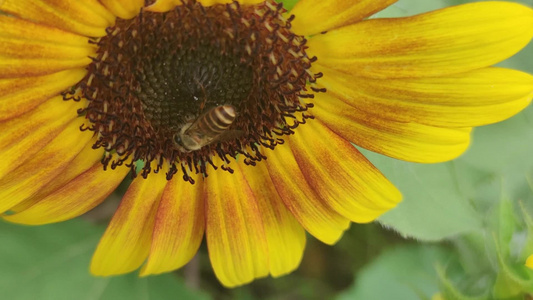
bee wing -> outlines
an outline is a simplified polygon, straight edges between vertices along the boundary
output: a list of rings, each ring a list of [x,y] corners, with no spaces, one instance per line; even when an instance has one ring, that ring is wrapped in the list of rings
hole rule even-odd
[[[243,130],[226,130],[216,137],[216,139],[212,142],[221,142],[228,141],[239,138],[240,137],[245,134]]]

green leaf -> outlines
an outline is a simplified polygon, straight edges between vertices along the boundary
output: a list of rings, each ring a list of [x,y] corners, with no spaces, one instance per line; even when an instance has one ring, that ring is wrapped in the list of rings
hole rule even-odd
[[[475,130],[471,147],[465,155],[454,161],[442,164],[424,165],[399,161],[366,151],[362,151],[400,190],[404,196],[404,201],[397,207],[379,218],[383,224],[398,231],[403,235],[431,241],[439,240],[456,235],[481,229],[483,216],[504,196],[508,199],[531,199],[531,190],[527,181],[527,175],[533,173],[533,160],[530,155],[533,151],[533,127],[530,120],[533,120],[533,107],[529,107],[522,113],[504,122]]]
[[[501,199],[499,207],[499,211],[496,219],[498,224],[497,229],[497,236],[499,245],[498,249],[500,254],[505,257],[510,257],[511,249],[509,248],[513,235],[517,229],[516,225],[517,221],[516,217],[514,213],[514,207],[513,203],[507,199]]]
[[[522,264],[511,264],[507,251],[501,249],[501,246],[496,238],[494,240],[496,244],[498,259],[499,270],[493,293],[495,298],[499,299],[522,296],[526,293],[533,291],[533,271],[529,269]]]
[[[95,226],[86,221],[75,220],[62,223],[36,227],[26,227],[0,222],[0,289],[2,293],[1,299],[24,300],[30,299],[49,300],[64,300],[79,299],[83,300],[150,299],[210,299],[205,295],[199,292],[188,290],[180,279],[172,274],[168,274],[140,279],[137,274],[130,274],[122,276],[105,278],[98,278],[90,275],[88,269],[91,257],[104,228]]]
[[[339,295],[338,300],[394,299],[397,300],[429,299],[438,292],[439,283],[435,267],[436,263],[446,263],[452,256],[448,250],[442,247],[415,245],[410,245],[389,250],[381,255],[369,265],[360,272],[354,285],[348,290]]]
[[[403,17],[423,13],[425,12],[450,6],[449,0],[434,0],[430,1],[424,0],[403,0],[396,3],[383,10],[372,16],[372,18],[380,18]]]
[[[467,300],[482,300],[489,299],[490,291],[488,287],[481,292],[477,295],[467,295],[457,288],[457,286],[446,276],[446,272],[441,265],[437,265],[436,269],[440,280],[440,286],[442,293],[442,299]],[[484,281],[480,283],[488,286],[489,282]]]
[[[283,7],[289,11],[290,11],[299,0],[275,0],[278,2],[283,2]]]
[[[437,241],[455,235],[479,229],[481,228],[481,218],[475,211],[471,204],[464,196],[458,188],[452,163],[430,165],[418,164],[400,161],[389,158],[367,151],[362,152],[396,185],[403,194],[404,200],[394,209],[388,212],[379,219],[381,223],[396,230],[405,236],[430,241]]]

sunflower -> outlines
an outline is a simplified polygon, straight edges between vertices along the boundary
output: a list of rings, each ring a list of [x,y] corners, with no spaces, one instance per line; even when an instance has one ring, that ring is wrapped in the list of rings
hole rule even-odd
[[[307,232],[324,243],[334,244],[352,222],[369,223],[401,202],[400,193],[352,144],[398,159],[422,163],[449,161],[467,150],[472,127],[502,121],[527,107],[533,95],[533,76],[514,70],[490,67],[520,51],[533,37],[533,10],[522,5],[502,2],[482,2],[448,8],[407,18],[367,19],[396,1],[300,0],[290,12],[272,0],[157,0],[3,0],[0,17],[0,152],[6,163],[0,165],[0,212],[6,221],[35,225],[62,221],[81,215],[101,203],[129,174],[133,179],[93,256],[91,273],[104,276],[126,273],[140,268],[141,276],[172,271],[185,265],[196,253],[205,235],[210,259],[217,278],[226,286],[237,286],[268,275],[279,276],[295,270],[301,260]]]

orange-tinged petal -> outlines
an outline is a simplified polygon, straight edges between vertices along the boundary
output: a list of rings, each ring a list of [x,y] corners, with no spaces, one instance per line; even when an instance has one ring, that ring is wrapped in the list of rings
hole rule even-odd
[[[330,31],[326,34],[314,36],[308,43],[310,55],[316,55],[320,64],[355,75],[376,78],[420,77],[439,76],[463,72],[492,65],[511,56],[527,45],[533,36],[533,10],[523,5],[505,2],[478,2],[452,7],[412,17],[393,19],[375,19],[363,21],[356,24]]]
[[[269,269],[272,276],[280,276],[289,273],[298,267],[302,258],[306,240],[305,231],[289,210],[285,206],[277,192],[264,163],[259,163],[255,166],[246,166],[242,160],[238,162],[235,172],[243,173],[243,175],[250,187],[259,207],[267,240],[268,246]]]
[[[92,135],[88,133],[80,133],[79,126],[84,123],[80,117],[72,122],[47,145],[20,166],[9,173],[7,176],[3,176],[0,180],[0,213],[5,212],[14,206],[31,196],[55,177],[61,173],[72,160],[86,146]]]
[[[39,41],[30,41],[22,39],[7,37],[0,37],[0,43],[2,46],[0,49],[0,56],[4,59],[40,59],[45,60],[49,59],[62,60],[77,60],[85,58],[94,54],[96,48],[89,44],[82,47],[79,47],[67,45],[55,44]]]
[[[4,0],[0,6],[0,10],[10,13],[24,19],[33,21],[89,37],[98,37],[106,35],[104,29],[114,24],[114,16],[108,11],[96,0],[87,0],[83,1],[71,0]]]
[[[144,5],[144,0],[100,0],[101,3],[110,11],[115,15],[121,18],[125,19],[129,19],[134,17],[139,14],[141,9]]]
[[[106,276],[127,273],[139,268],[148,255],[151,245],[152,233],[156,214],[163,189],[167,183],[166,176],[164,171],[160,171],[158,174],[152,173],[145,179],[139,176],[132,182],[122,200],[99,244],[93,256],[91,264],[91,273],[98,276]]]
[[[33,196],[12,208],[15,214],[4,216],[5,220],[12,222],[33,225],[38,225],[58,222],[74,218],[92,209],[105,200],[116,188],[122,181],[130,169],[126,167],[120,167],[111,171],[104,171],[100,161],[104,150],[93,150],[89,144],[68,166],[63,172],[46,185]]]
[[[372,114],[354,108],[327,93],[316,95],[312,112],[318,119],[334,132],[346,139],[366,149],[399,159],[409,161],[425,163],[433,163],[446,161],[455,158],[464,152],[469,145],[471,128],[446,128],[429,126],[412,122],[408,123],[382,118],[378,111]]]
[[[67,103],[57,96],[60,92],[77,83],[85,76],[86,72],[84,69],[72,69],[48,75],[33,77],[25,77],[10,79],[0,79],[0,121],[7,120],[21,115],[28,112],[47,100],[56,103],[56,107],[51,109],[60,109],[59,106]],[[76,114],[76,110],[72,110],[72,115]],[[48,100],[52,98],[55,100]]]
[[[533,75],[513,70],[500,68],[486,68],[458,74],[440,77],[422,78],[374,79],[355,76],[318,66],[325,76],[318,81],[320,85],[327,88],[328,92],[333,94],[354,108],[370,113],[379,112],[380,117],[401,122],[411,122],[444,127],[465,127],[485,125],[506,119],[528,106],[533,96]]]
[[[203,194],[202,180],[198,178],[194,178],[196,184],[191,184],[183,180],[179,176],[175,176],[166,186],[163,192],[156,216],[152,238],[152,242],[149,256],[146,263],[143,267],[140,274],[142,276],[167,272],[180,268],[192,259],[200,246],[205,228],[205,206]]]
[[[76,47],[84,47],[88,46],[88,38],[74,33],[68,32],[58,28],[36,23],[26,20],[11,17],[0,14],[0,37],[5,38],[19,39],[21,40],[46,42],[54,44],[71,46]]]
[[[18,77],[37,76],[44,75],[70,69],[74,69],[86,66],[91,63],[91,59],[87,57],[76,59],[42,59],[12,58],[0,57],[0,78],[9,78]],[[63,79],[60,83],[65,83]]]
[[[221,171],[216,171],[209,174],[204,183],[206,198],[206,237],[209,255],[213,269],[217,277],[223,285],[231,287],[247,283],[256,278],[268,275],[268,261],[267,242],[258,205],[250,188],[240,173],[231,174]]]
[[[71,121],[77,117],[76,111],[84,105],[84,101],[79,102],[71,101],[66,102],[60,97],[55,97],[45,102],[33,110],[17,118],[2,122],[0,122],[0,155],[6,163],[0,164],[0,178],[8,176],[10,172],[32,157],[44,147],[62,131],[67,126],[72,126]]]
[[[323,242],[329,244],[334,244],[349,226],[349,220],[343,217],[322,201],[307,181],[301,171],[288,145],[278,145],[274,151],[268,151],[266,164],[272,181],[284,203],[304,228],[311,234]]]
[[[294,14],[295,18],[292,22],[292,31],[297,34],[302,35],[312,35],[354,23],[360,21],[389,6],[398,0],[385,0],[381,1],[369,0],[331,0],[327,1],[321,0],[299,0],[289,14]]]
[[[90,169],[99,163],[103,172],[103,165],[101,164],[101,160],[104,154],[104,149],[93,150],[91,146],[97,140],[95,135],[92,140],[71,162],[63,171],[50,182],[44,186],[36,193],[32,196],[11,209],[11,211],[18,212],[22,211],[37,203],[48,195],[60,189],[78,176]]]
[[[295,135],[288,138],[292,150],[304,177],[317,194],[331,207],[340,214],[354,222],[364,223],[372,221],[388,210],[396,206],[401,201],[401,194],[351,143],[341,138],[316,120],[298,128]]]

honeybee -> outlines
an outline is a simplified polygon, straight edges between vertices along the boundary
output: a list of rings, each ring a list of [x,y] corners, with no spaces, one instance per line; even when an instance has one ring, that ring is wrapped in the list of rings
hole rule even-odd
[[[231,105],[221,105],[208,110],[193,121],[185,124],[175,136],[174,140],[180,151],[187,152],[198,150],[205,146],[218,141],[228,140],[233,137],[237,137],[240,133],[240,131],[232,130],[228,130],[235,120],[237,113],[235,107]]]

